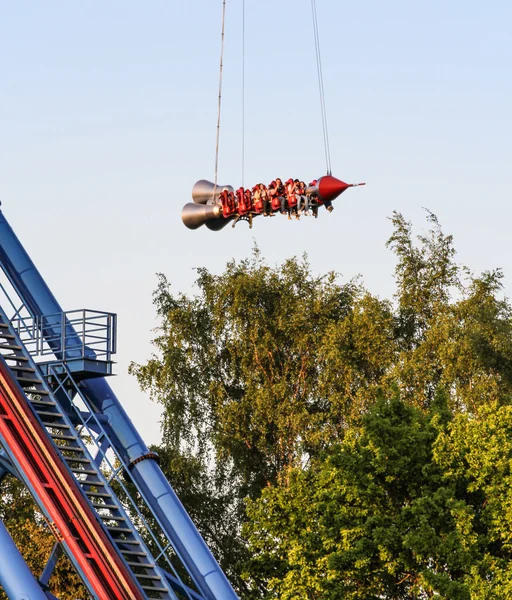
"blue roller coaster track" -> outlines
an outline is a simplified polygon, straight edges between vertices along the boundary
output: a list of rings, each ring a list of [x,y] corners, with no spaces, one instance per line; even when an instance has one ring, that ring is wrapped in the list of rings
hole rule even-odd
[[[25,484],[55,537],[55,546],[42,573],[32,574],[4,525],[0,520],[0,585],[10,599],[42,600],[55,597],[49,591],[48,584],[59,556],[63,553],[67,555],[92,598],[100,600],[172,599],[177,600],[236,600],[236,594],[159,467],[157,455],[148,449],[106,379],[112,372],[112,356],[116,350],[116,318],[115,314],[89,310],[63,311],[0,210],[0,266],[4,274],[0,287],[0,483],[10,474]]]

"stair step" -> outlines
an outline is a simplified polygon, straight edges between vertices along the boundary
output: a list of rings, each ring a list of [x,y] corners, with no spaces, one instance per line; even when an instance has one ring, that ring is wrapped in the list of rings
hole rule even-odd
[[[36,410],[37,414],[41,417],[46,417],[63,418],[63,415],[60,413],[43,410],[37,410],[37,407]]]
[[[44,389],[30,390],[26,390],[27,389],[24,390],[26,395],[31,395],[48,396],[50,392]]]
[[[105,483],[99,479],[95,480],[88,479],[83,481],[82,480],[81,484],[87,486],[102,487],[106,487]],[[95,474],[98,474],[98,471],[95,471]]]
[[[31,400],[31,404],[36,407],[36,412],[38,411],[37,406],[51,407],[55,407],[57,406],[55,402],[50,401],[38,400]],[[39,411],[38,414],[40,414]]]
[[[131,567],[136,568],[144,568],[151,569],[155,568],[155,564],[153,563],[149,563],[135,562],[127,560],[127,564]],[[145,554],[143,555],[147,557]]]
[[[100,497],[112,500],[112,495],[108,494],[109,493],[101,492],[85,491],[85,493],[88,497],[91,496],[96,497]],[[83,482],[86,483],[88,482]]]
[[[95,503],[91,501],[91,504],[97,509],[112,510],[110,511],[118,510],[118,506],[113,504],[101,504]]]
[[[103,515],[99,515],[102,520],[105,521],[109,521],[126,522],[126,521],[125,517],[111,516]]]
[[[143,552],[125,549],[120,549],[121,554],[125,555],[142,557],[147,558],[147,554]]]
[[[0,331],[0,338],[3,339],[7,339],[14,340],[15,338],[15,336],[9,333],[5,333]]]
[[[114,540],[116,544],[121,545],[140,546],[140,542],[137,540],[117,539],[119,540]],[[124,554],[127,553],[133,554],[135,553],[122,549],[119,550]],[[140,554],[136,553],[139,556],[147,556],[145,553],[141,552]]]
[[[42,385],[42,381],[39,379],[24,377],[18,377],[16,378],[18,382],[23,387],[26,383],[27,387],[29,385],[33,386],[38,385]]]
[[[132,529],[115,526],[107,526],[106,529],[112,533],[125,534],[133,534],[134,532]]]
[[[151,575],[139,574],[135,574],[135,575],[137,579],[141,579],[153,581],[162,581],[162,578],[159,576]],[[155,589],[153,588],[152,588],[150,589]]]
[[[87,464],[91,464],[90,460],[87,458],[70,457],[66,456],[67,457],[64,457],[68,463],[74,463]],[[94,472],[97,473],[97,471]]]
[[[21,346],[8,344],[0,344],[0,349],[3,349],[15,351],[20,351],[22,350]]]
[[[76,474],[95,475],[97,474],[97,471],[85,469],[79,469],[71,468],[71,471]],[[82,483],[87,483],[87,481],[83,481],[85,482],[79,482]]]
[[[75,452],[80,454],[84,454],[84,450],[79,446],[74,447],[76,446],[59,445],[58,448],[61,451],[66,451]],[[70,457],[66,457],[69,461],[73,459]]]
[[[16,365],[18,366],[10,366],[11,371],[21,372],[30,373],[36,373],[36,370],[33,368],[21,365]]]
[[[146,591],[156,592],[163,593],[168,593],[168,590],[164,588],[158,587],[154,587],[141,585],[142,589]]]
[[[51,428],[64,430],[66,429],[69,430],[70,428],[70,426],[66,424],[52,423],[48,423],[43,421],[43,424],[48,427],[53,427]],[[78,438],[73,438],[76,439]]]
[[[4,359],[7,360],[16,360],[22,362],[29,362],[29,358],[24,356],[21,356],[13,354],[11,355],[4,355]]]
[[[77,441],[77,438],[73,436],[68,436],[61,434],[50,434],[53,440],[73,441]],[[52,423],[47,426],[52,426]]]

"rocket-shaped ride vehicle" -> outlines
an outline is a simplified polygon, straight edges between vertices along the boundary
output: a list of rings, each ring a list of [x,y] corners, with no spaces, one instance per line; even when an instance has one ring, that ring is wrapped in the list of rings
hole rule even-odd
[[[231,222],[234,226],[240,220],[248,221],[251,228],[253,218],[257,216],[272,216],[277,213],[287,214],[290,219],[292,214],[299,219],[301,200],[305,209],[311,209],[314,216],[317,216],[319,207],[323,205],[329,212],[333,210],[332,202],[348,188],[366,184],[348,184],[328,174],[313,181],[307,186],[297,180],[290,179],[284,184],[278,178],[268,186],[261,184],[254,186],[252,190],[240,188],[235,192],[234,187],[211,183],[206,180],[200,180],[193,186],[192,193],[193,202],[185,205],[182,210],[182,222],[190,229],[197,229],[203,225],[213,231],[219,231]]]

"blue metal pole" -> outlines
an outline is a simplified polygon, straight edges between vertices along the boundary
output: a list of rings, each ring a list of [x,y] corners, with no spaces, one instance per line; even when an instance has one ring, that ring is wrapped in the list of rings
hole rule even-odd
[[[2,521],[0,519],[0,584],[10,600],[48,600],[46,593],[42,590],[23,558]]]
[[[133,463],[130,474],[147,500],[151,508],[161,523],[162,527],[205,597],[211,600],[238,600],[235,592],[156,462],[142,458],[151,454],[111,388],[103,378],[82,381],[82,390],[95,409],[108,417],[112,440],[117,450],[127,463]],[[0,210],[0,261],[11,282],[34,316],[62,313],[62,309]],[[75,344],[78,337],[73,328],[67,324],[67,335]],[[48,335],[54,339],[51,330]]]

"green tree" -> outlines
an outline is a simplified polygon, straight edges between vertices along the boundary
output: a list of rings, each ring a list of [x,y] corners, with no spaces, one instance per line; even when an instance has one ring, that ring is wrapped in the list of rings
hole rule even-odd
[[[399,384],[402,396],[415,405],[426,409],[432,401],[439,386],[448,391],[452,408],[456,410],[470,410],[475,414],[490,401],[508,402],[512,391],[512,311],[508,301],[500,297],[503,276],[500,270],[484,273],[477,278],[454,262],[455,253],[452,237],[444,235],[435,216],[427,213],[433,228],[426,234],[418,237],[419,245],[413,242],[411,224],[396,212],[393,217],[394,232],[387,244],[397,254],[396,279],[397,286],[395,318],[396,326],[395,335],[399,350],[396,361],[387,375],[387,382]]]
[[[132,365],[131,371],[136,374],[143,389],[164,405],[162,452],[169,458],[162,465],[171,482],[180,482],[193,463],[208,503],[209,529],[201,518],[197,520],[206,538],[231,539],[232,543],[219,549],[220,562],[246,597],[250,590],[238,575],[246,556],[246,546],[239,535],[244,516],[244,497],[258,497],[264,487],[276,484],[281,473],[306,462],[342,435],[350,419],[364,410],[364,389],[375,386],[393,360],[393,318],[390,305],[368,294],[355,282],[339,284],[334,273],[314,278],[306,260],[289,260],[279,268],[268,267],[256,249],[251,260],[229,263],[224,274],[217,276],[200,269],[197,283],[200,293],[192,298],[171,292],[167,281],[162,275],[154,298],[162,325],[154,342],[159,352],[144,365]],[[204,500],[197,496],[186,504],[192,515],[204,513]]]
[[[498,270],[475,276],[456,263],[452,237],[443,233],[436,217],[429,212],[430,231],[415,240],[411,225],[398,212],[392,216],[393,232],[388,245],[397,257],[395,298],[389,302],[373,295],[357,280],[343,283],[335,273],[315,277],[306,259],[291,259],[278,266],[268,266],[256,248],[251,259],[230,262],[220,275],[199,268],[196,295],[174,294],[162,274],[154,297],[160,324],[154,343],[156,351],[146,364],[130,366],[142,388],[164,407],[161,452],[165,457],[163,467],[173,483],[181,489],[185,503],[243,597],[264,597],[275,578],[252,562],[241,528],[253,537],[250,525],[261,503],[281,495],[306,514],[309,506],[300,482],[319,473],[361,430],[361,420],[371,414],[377,398],[400,398],[413,428],[420,428],[434,442],[432,419],[441,394],[447,412],[478,420],[489,404],[508,406],[512,390],[512,325],[510,304],[502,296],[502,273]],[[417,553],[407,562],[405,552],[395,567],[383,561],[373,573],[373,582],[400,581],[400,572],[406,579],[396,591],[387,582],[386,594],[443,594],[447,597],[466,597],[469,589],[468,572],[451,557],[421,549],[422,538],[406,540],[407,529],[380,526]],[[477,568],[476,547],[465,548],[461,539],[467,498],[442,481],[442,469],[427,451],[421,469],[431,470],[438,483],[428,478],[421,482],[430,490],[426,497],[418,494],[415,517],[423,523],[438,519],[432,544],[460,549],[467,569]],[[389,523],[407,513],[391,504],[381,506],[377,518]],[[359,488],[361,506],[369,511],[372,495]],[[277,579],[295,571],[275,560]],[[390,444],[386,455],[400,463]],[[273,543],[270,533],[265,543]]]
[[[478,419],[463,413],[457,415],[448,429],[439,436],[434,445],[434,460],[442,467],[445,481],[457,481],[457,496],[463,511],[467,516],[464,527],[466,543],[480,546],[481,559],[468,573],[467,577],[472,599],[478,600],[505,599],[512,597],[512,563],[511,559],[512,541],[512,406],[499,406],[495,401],[482,409]]]
[[[432,459],[433,444],[445,425],[446,412],[435,406],[427,415],[395,397],[391,401],[378,400],[362,420],[361,426],[351,428],[343,441],[306,471],[297,469],[289,477],[289,485],[265,489],[258,500],[248,502],[248,521],[245,527],[254,556],[247,566],[247,573],[268,580],[268,597],[289,600],[303,598],[334,600],[367,600],[383,598],[410,599],[436,595],[451,600],[469,600],[469,592],[464,579],[465,567],[473,562],[472,546],[467,547],[459,525],[464,507],[457,502],[454,484],[443,480],[441,471]]]

